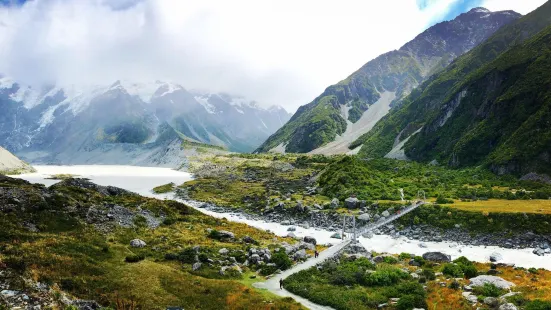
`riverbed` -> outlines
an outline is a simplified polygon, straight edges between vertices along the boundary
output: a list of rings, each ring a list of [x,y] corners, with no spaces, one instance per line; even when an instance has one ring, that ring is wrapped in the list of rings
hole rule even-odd
[[[153,187],[169,183],[181,184],[194,178],[191,174],[166,168],[125,166],[87,165],[77,165],[73,166],[33,166],[37,171],[33,173],[14,176],[35,183],[39,183],[49,186],[60,181],[47,179],[54,174],[71,174],[76,176],[90,179],[94,183],[105,186],[109,185],[119,187],[145,196],[163,199],[173,199],[172,194],[165,194],[157,195],[152,192]],[[453,242],[422,242],[424,247],[420,246],[421,242],[403,237],[393,237],[386,235],[375,235],[372,239],[360,238],[360,242],[368,249],[379,253],[384,252],[398,254],[404,252],[419,255],[431,251],[439,251],[451,255],[453,259],[463,255],[471,260],[481,262],[488,262],[491,254],[496,252],[501,254],[503,258],[500,262],[528,268],[533,267],[551,270],[551,259],[547,256],[537,256],[531,253],[533,249],[509,249],[492,246],[476,246],[464,245]],[[199,204],[191,204],[197,209],[212,216],[246,224],[261,229],[268,230],[280,236],[287,236],[289,227],[278,223],[249,219],[239,213],[219,213],[199,208]],[[303,228],[297,226],[293,233],[298,237],[311,236],[317,239],[319,244],[334,244],[341,241],[329,237],[335,232],[314,228]]]

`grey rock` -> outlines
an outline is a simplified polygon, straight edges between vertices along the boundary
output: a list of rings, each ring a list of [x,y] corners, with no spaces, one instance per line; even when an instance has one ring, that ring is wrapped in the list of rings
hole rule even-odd
[[[220,231],[219,232],[219,233],[221,237],[221,238],[226,239],[234,239],[235,237],[235,235],[231,232],[223,230],[222,230]]]
[[[487,297],[483,299],[484,304],[485,304],[491,307],[497,307],[499,304],[499,300],[497,298],[491,297]]]
[[[317,245],[317,242],[315,238],[310,236],[305,236],[303,240],[305,241],[303,242],[309,243],[315,245]]]
[[[333,234],[329,237],[331,238],[338,239],[342,239],[342,237],[340,233],[337,232]]]
[[[296,260],[302,260],[306,258],[307,256],[306,252],[303,248],[302,250],[300,250],[295,253],[294,252],[293,258]]]
[[[334,209],[338,208],[339,204],[339,200],[337,198],[333,198],[331,201],[330,207]]]
[[[451,260],[451,256],[440,252],[426,252],[428,253],[424,253],[422,257],[426,260],[428,261],[435,262],[450,262]]]
[[[371,218],[370,214],[366,213],[362,214],[359,216],[358,217],[359,220],[364,221],[369,221]]]
[[[199,270],[201,268],[202,264],[203,263],[197,262],[192,265],[192,270],[195,271]]]
[[[502,310],[517,310],[517,308],[514,304],[510,303],[507,303],[502,305],[497,309]]]
[[[386,217],[385,218],[390,216],[390,215],[389,211],[386,210],[382,212],[381,215],[382,217]]]
[[[223,255],[227,255],[229,252],[230,251],[226,248],[223,248],[219,250],[219,254]]]
[[[359,204],[359,200],[357,198],[353,197],[348,197],[350,198],[345,199],[345,204],[348,209],[353,209],[357,208]]]
[[[142,248],[146,246],[146,242],[140,239],[134,239],[130,241],[130,246],[134,248]]]
[[[515,286],[515,284],[511,282],[507,281],[502,278],[496,276],[486,275],[481,275],[470,279],[470,286],[473,287],[477,287],[484,286],[486,283],[495,285],[497,287],[504,289],[508,289]]]
[[[502,255],[500,253],[494,252],[490,255],[490,257],[489,258],[491,262],[497,262],[503,259]]]
[[[251,244],[256,244],[257,242],[256,240],[249,236],[246,236],[242,238],[243,242]]]

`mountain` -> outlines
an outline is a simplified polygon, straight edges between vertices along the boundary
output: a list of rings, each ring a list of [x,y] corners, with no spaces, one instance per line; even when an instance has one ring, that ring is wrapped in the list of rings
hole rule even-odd
[[[367,63],[343,81],[329,87],[319,96],[310,103],[300,107],[287,124],[280,129],[258,148],[256,152],[280,151],[306,153],[311,151],[328,154],[349,152],[348,145],[362,135],[370,130],[376,122],[387,114],[391,107],[399,105],[401,100],[430,76],[444,68],[457,57],[472,49],[491,35],[502,26],[518,19],[521,15],[512,11],[492,12],[482,8],[475,8],[468,12],[460,15],[451,21],[447,21],[434,25],[397,50],[386,53]]]
[[[219,146],[236,152],[250,152],[288,120],[291,116],[281,107],[263,108],[256,103],[237,96],[191,92],[177,84],[164,82],[142,83],[118,81],[110,85],[86,87],[78,86],[47,86],[37,89],[17,83],[5,77],[0,80],[0,109],[4,112],[0,117],[0,143],[21,157],[33,162],[60,163],[102,163],[175,166],[180,161],[182,140]]]
[[[21,160],[2,147],[0,147],[0,174],[15,174],[28,172],[32,172],[35,170],[31,166]]]
[[[355,142],[352,147],[362,146],[360,154],[366,157],[381,157],[408,158],[426,162],[434,161],[456,167],[485,164],[498,173],[526,174],[532,172],[551,173],[551,116],[550,112],[551,94],[549,87],[551,80],[551,52],[550,48],[551,2],[547,2],[539,8],[522,18],[502,28],[486,41],[454,62],[447,68],[427,81],[405,99],[403,105],[386,116],[368,133]]]

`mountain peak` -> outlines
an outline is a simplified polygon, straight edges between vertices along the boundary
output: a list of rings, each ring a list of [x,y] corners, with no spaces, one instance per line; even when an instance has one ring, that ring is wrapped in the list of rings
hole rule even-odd
[[[483,7],[478,7],[474,8],[468,11],[467,14],[478,13],[491,13],[491,11]]]

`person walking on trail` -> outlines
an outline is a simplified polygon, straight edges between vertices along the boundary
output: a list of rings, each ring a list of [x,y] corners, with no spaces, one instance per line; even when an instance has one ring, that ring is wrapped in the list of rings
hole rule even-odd
[[[280,286],[280,289],[283,289],[283,280],[284,279],[280,278],[279,282]]]
[[[314,253],[315,257],[316,259],[319,255],[318,251],[316,249]]]

